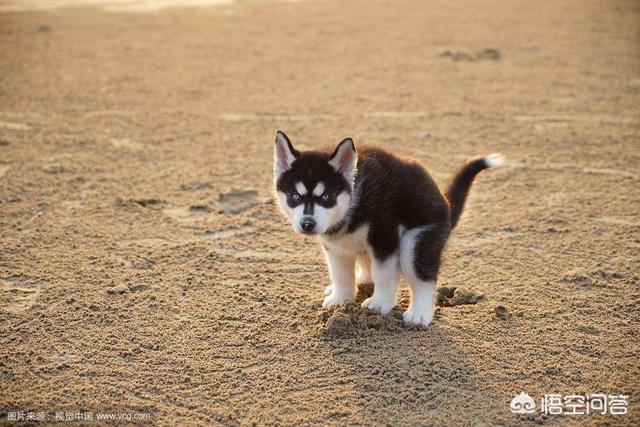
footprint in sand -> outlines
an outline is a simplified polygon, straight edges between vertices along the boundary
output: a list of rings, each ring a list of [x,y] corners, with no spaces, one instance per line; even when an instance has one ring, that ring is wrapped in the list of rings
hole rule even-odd
[[[34,305],[40,294],[40,290],[31,284],[27,278],[17,276],[4,279],[0,279],[0,308],[14,314],[19,314],[25,312]]]
[[[179,189],[182,191],[193,191],[205,189],[209,189],[212,187],[211,182],[205,181],[201,182],[197,181],[192,181],[194,182],[185,183],[180,185]]]
[[[460,305],[475,305],[486,297],[483,294],[470,289],[465,289],[457,287],[441,287],[436,289],[436,305],[442,307],[454,307]]]
[[[449,58],[455,62],[463,61],[472,62],[484,60],[497,61],[501,60],[501,53],[498,49],[492,48],[486,48],[478,52],[473,53],[469,53],[460,51],[451,51],[447,50],[439,54],[440,58],[441,57]]]
[[[49,362],[59,367],[69,367],[73,363],[79,362],[82,358],[79,356],[63,353],[61,354],[53,354],[48,356],[47,358]]]
[[[47,173],[52,174],[56,174],[73,171],[71,165],[73,164],[74,160],[72,155],[68,153],[63,153],[48,158],[47,162],[42,165],[42,170]]]
[[[162,212],[167,216],[186,227],[194,227],[200,224],[212,221],[211,210],[207,205],[201,204],[203,205],[179,206],[173,206],[163,209]]]
[[[214,219],[211,213],[211,208],[206,205],[193,205],[188,207],[172,207],[164,209],[163,213],[177,222],[182,226],[188,228],[194,228],[211,223]],[[251,227],[244,227],[237,229],[226,229],[212,231],[208,230],[203,232],[196,233],[195,236],[202,239],[212,240],[226,238],[238,234],[244,234],[255,230]],[[231,207],[235,209],[247,209],[249,206],[246,204],[238,206],[234,205]]]
[[[253,190],[235,189],[227,193],[220,193],[217,204],[218,210],[223,213],[235,214],[240,213],[267,201],[269,199],[258,197],[257,191]]]
[[[154,262],[134,252],[134,253],[127,255],[116,255],[115,257],[121,265],[129,269],[138,270],[148,270],[152,268],[155,264]]]

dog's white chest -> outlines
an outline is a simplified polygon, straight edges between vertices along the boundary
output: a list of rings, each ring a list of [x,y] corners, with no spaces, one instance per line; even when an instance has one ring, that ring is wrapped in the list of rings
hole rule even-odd
[[[367,239],[369,229],[369,225],[363,225],[353,232],[346,234],[341,234],[334,236],[320,236],[320,241],[329,251],[342,254],[346,256],[356,256],[365,252],[366,252],[368,246]]]

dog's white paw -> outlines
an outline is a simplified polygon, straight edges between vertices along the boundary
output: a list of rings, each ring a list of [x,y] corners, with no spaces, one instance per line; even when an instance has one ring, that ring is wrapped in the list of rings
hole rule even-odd
[[[322,306],[323,308],[327,308],[334,305],[341,305],[350,300],[356,299],[354,295],[336,292],[335,287],[331,294],[327,295],[324,299]]]
[[[332,283],[331,285],[327,286],[324,291],[324,295],[326,296],[331,294],[332,292],[333,294],[334,286]]]
[[[426,326],[430,323],[433,318],[433,310],[417,311],[419,310],[413,311],[408,310],[403,313],[403,319],[404,323],[412,325],[421,325]]]
[[[381,298],[377,298],[374,296],[368,298],[363,301],[362,306],[379,312],[384,315],[389,313],[395,305],[395,301]]]

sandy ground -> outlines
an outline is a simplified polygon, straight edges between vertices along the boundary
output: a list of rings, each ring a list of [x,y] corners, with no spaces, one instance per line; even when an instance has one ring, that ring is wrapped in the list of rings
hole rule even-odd
[[[636,1],[485,1],[332,1],[246,2],[207,8],[170,9],[155,13],[113,13],[89,8],[0,14],[0,411],[60,411],[149,412],[156,424],[256,424],[529,425],[535,424],[640,425],[639,303],[640,299],[640,4]],[[328,277],[317,242],[293,235],[272,199],[272,143],[278,127],[302,147],[339,142],[344,137],[380,145],[423,161],[441,184],[466,157],[500,150],[510,159],[504,168],[484,173],[473,188],[468,207],[447,248],[439,285],[484,295],[477,304],[442,307],[429,328],[407,329],[392,315],[382,317],[350,307],[325,312],[319,306]],[[626,416],[513,416],[508,408],[511,398],[523,390],[538,400],[545,394],[631,394]],[[405,290],[399,308],[408,302]]]

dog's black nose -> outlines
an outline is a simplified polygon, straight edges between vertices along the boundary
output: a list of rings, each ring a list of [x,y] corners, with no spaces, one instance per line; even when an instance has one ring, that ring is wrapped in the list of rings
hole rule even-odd
[[[307,233],[311,233],[314,229],[316,225],[315,219],[311,218],[304,218],[301,223],[301,227],[304,232]]]

